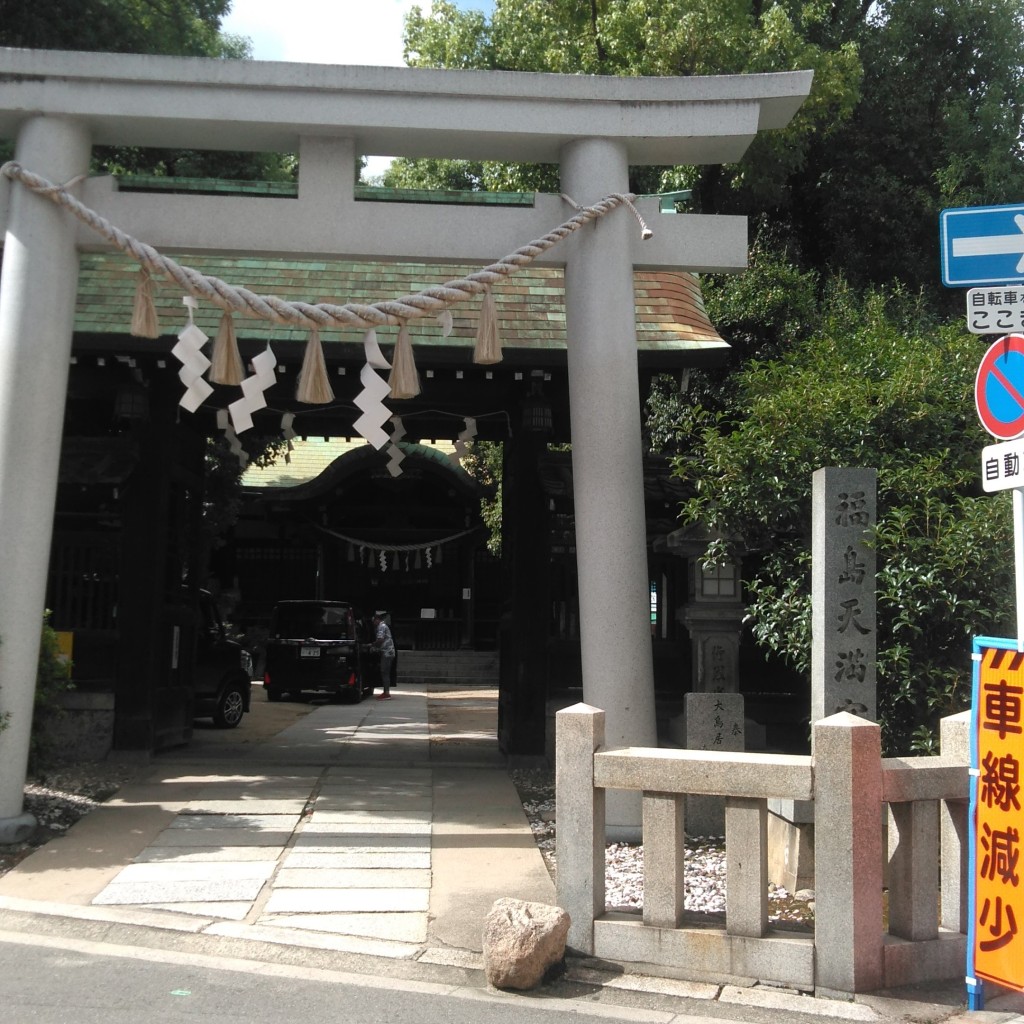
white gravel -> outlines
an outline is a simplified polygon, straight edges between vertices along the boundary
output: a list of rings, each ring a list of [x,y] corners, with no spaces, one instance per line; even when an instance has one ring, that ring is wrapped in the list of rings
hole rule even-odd
[[[726,869],[724,837],[701,837],[687,839],[685,853],[685,883],[684,906],[687,911],[709,914],[725,913]],[[514,770],[510,773],[522,799],[524,808],[539,849],[553,878],[557,869],[556,848],[556,808],[553,772],[543,769]],[[643,910],[643,844],[614,843],[606,846],[606,904],[607,908]],[[807,890],[795,897],[784,888],[769,884],[769,920],[808,925],[813,919],[813,891]]]

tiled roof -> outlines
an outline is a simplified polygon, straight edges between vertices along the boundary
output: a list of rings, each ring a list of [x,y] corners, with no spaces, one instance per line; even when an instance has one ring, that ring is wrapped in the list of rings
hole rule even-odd
[[[328,470],[337,459],[368,447],[368,442],[361,439],[307,437],[295,439],[288,463],[281,457],[273,464],[265,467],[249,466],[242,477],[242,485],[248,488],[282,488],[293,487],[310,482]],[[399,441],[399,446],[407,453],[448,463],[448,454],[454,450],[453,444],[449,442],[414,444]]]
[[[293,301],[367,304],[404,296],[477,270],[478,266],[406,264],[181,255],[174,259],[199,271],[260,294],[271,294]],[[640,352],[668,353],[724,351],[728,348],[708,320],[696,275],[678,272],[638,272],[634,274],[638,341]],[[560,269],[532,266],[519,271],[493,289],[498,312],[502,342],[506,349],[566,349],[563,273]],[[136,263],[121,254],[82,253],[75,331],[107,335],[128,335],[138,271]],[[432,317],[410,324],[416,347],[465,348],[474,344],[480,308],[479,299],[452,308],[454,325],[451,337],[445,338]],[[185,323],[180,289],[170,281],[154,281],[160,329],[170,337]],[[236,315],[236,331],[241,339],[305,341],[306,332]],[[195,321],[211,336],[216,332],[221,312],[208,303],[201,303]],[[361,342],[362,330],[324,330],[323,342]]]

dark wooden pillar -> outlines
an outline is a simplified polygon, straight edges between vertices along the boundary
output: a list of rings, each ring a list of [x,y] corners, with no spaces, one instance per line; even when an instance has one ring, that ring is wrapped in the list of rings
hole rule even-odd
[[[503,482],[502,569],[504,604],[499,630],[500,667],[498,732],[500,749],[509,756],[543,756],[545,752],[546,708],[548,691],[549,571],[548,509],[538,470],[539,458],[545,449],[546,435],[520,431],[505,444]]]
[[[197,568],[196,557],[200,544],[198,514],[201,497],[203,437],[191,423],[176,423],[180,386],[155,378],[150,387],[150,419],[139,426],[140,462],[124,485],[122,512],[122,538],[117,618],[120,640],[117,672],[114,745],[117,749],[150,751],[187,742],[192,733],[192,680],[195,640],[194,604],[186,587]]]

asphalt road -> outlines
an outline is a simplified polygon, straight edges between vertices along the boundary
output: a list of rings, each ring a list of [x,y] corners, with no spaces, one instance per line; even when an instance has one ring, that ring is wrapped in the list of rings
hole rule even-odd
[[[225,1024],[244,1021],[248,1024],[357,1024],[549,1024],[560,1018],[582,1024],[612,1019],[657,1024],[709,1020],[663,1010],[597,1005],[589,1008],[578,999],[562,1000],[445,984],[388,979],[309,968],[235,960],[163,950],[112,946],[80,939],[0,932],[0,1006],[5,1020],[25,1024],[190,1024],[200,1020]]]

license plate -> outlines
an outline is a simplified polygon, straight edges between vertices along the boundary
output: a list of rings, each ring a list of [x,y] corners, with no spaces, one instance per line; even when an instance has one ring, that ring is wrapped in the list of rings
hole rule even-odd
[[[321,653],[320,648],[318,647],[302,647],[300,650],[300,658],[319,658]]]

